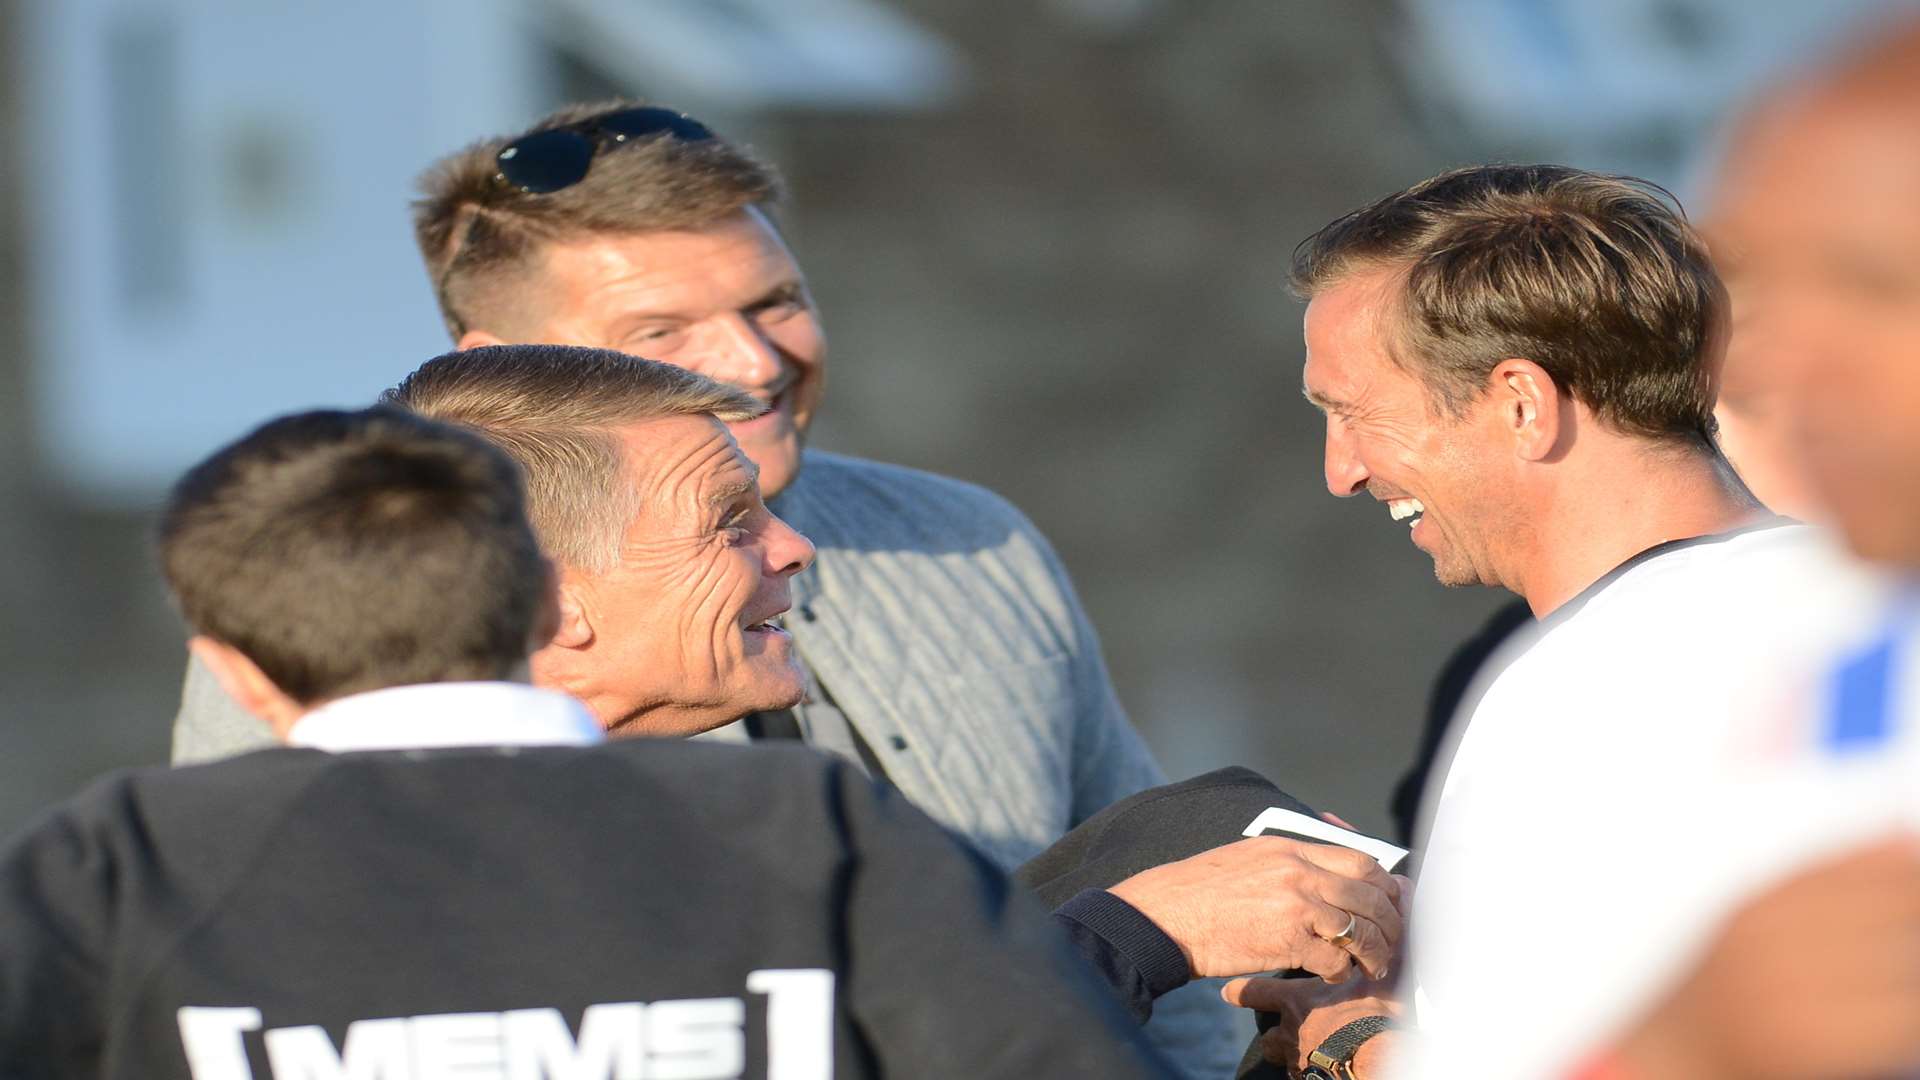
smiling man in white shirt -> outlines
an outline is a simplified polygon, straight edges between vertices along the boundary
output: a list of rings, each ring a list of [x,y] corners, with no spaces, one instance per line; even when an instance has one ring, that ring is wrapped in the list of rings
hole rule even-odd
[[[1554,165],[1490,165],[1444,173],[1338,219],[1299,247],[1293,284],[1306,299],[1304,393],[1326,416],[1325,477],[1335,496],[1372,495],[1432,562],[1442,584],[1501,586],[1525,598],[1539,624],[1499,654],[1461,710],[1444,779],[1430,794],[1409,972],[1422,1035],[1393,1076],[1553,1077],[1579,1064],[1584,1033],[1625,1006],[1625,996],[1529,994],[1516,980],[1515,958],[1600,985],[1603,971],[1678,963],[1701,930],[1691,919],[1660,919],[1662,909],[1699,910],[1715,889],[1736,897],[1740,875],[1758,873],[1770,838],[1713,827],[1692,796],[1761,751],[1771,688],[1850,631],[1863,589],[1812,531],[1770,514],[1746,489],[1716,445],[1712,412],[1728,326],[1726,297],[1703,242],[1665,192],[1647,183]],[[1391,995],[1324,991],[1266,980],[1229,988],[1240,1001],[1289,1015],[1268,1049],[1295,1069],[1320,1045],[1328,1074],[1380,1078],[1392,1048],[1405,1042],[1377,1019],[1403,1008]],[[1726,873],[1700,874],[1695,866],[1710,851]]]

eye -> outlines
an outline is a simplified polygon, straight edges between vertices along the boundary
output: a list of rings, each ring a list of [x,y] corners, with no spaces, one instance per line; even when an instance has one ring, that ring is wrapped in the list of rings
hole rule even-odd
[[[757,320],[766,321],[780,321],[802,311],[806,306],[800,290],[795,287],[770,296],[748,308],[746,314]]]
[[[718,531],[731,542],[737,542],[745,537],[747,531],[745,526],[753,510],[752,506],[743,506],[733,510],[722,520]]]
[[[628,335],[625,344],[629,346],[643,346],[651,349],[656,353],[667,351],[678,347],[685,341],[686,331],[683,326],[669,324],[648,326],[640,328]],[[640,352],[645,355],[645,350],[641,348]]]

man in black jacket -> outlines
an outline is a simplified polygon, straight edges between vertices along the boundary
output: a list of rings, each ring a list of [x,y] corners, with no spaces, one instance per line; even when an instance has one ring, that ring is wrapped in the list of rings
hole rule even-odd
[[[443,379],[483,373],[520,387],[559,375],[606,406],[605,463],[629,511],[618,540],[642,587],[579,589],[562,605],[528,522],[515,459],[539,467],[539,447],[479,425],[496,448],[407,412],[321,413],[274,422],[190,472],[176,491],[161,529],[165,568],[206,668],[286,745],[221,764],[109,779],[0,850],[0,1077],[82,1074],[211,1078],[355,1075],[651,1076],[1092,1075],[1159,1075],[1160,1062],[1062,945],[1061,929],[1139,1017],[1157,994],[1192,977],[1301,966],[1338,979],[1354,964],[1379,974],[1401,934],[1393,884],[1366,855],[1274,837],[1253,838],[1168,865],[1107,871],[1104,847],[1053,883],[1094,875],[1049,923],[993,869],[887,790],[810,753],[641,741],[603,748],[596,720],[572,698],[522,685],[529,648],[569,633],[570,608],[623,617],[656,653],[679,641],[683,672],[660,707],[681,710],[788,705],[801,686],[779,615],[812,547],[764,507],[749,464],[721,422],[759,410],[751,399],[673,367],[595,350],[524,346],[474,350],[423,367]]]
[[[0,850],[0,1077],[191,1077],[195,1080],[345,1076],[806,1078],[882,1076],[1165,1076],[1154,1051],[1066,950],[1044,913],[900,798],[810,751],[639,741],[600,745],[600,728],[574,700],[513,681],[556,619],[550,573],[529,528],[514,464],[478,437],[395,410],[297,415],[267,425],[193,469],[175,490],[162,523],[162,559],[202,659],[289,744],[217,764],[112,777],[52,812]],[[728,484],[736,447],[687,488],[726,519],[705,580],[719,622],[738,627],[731,680],[778,688],[792,663],[783,635],[765,622],[784,605],[784,577],[752,565],[805,566],[805,543],[765,512],[751,483]],[[732,391],[657,364],[665,434],[731,448],[717,415],[743,407]]]

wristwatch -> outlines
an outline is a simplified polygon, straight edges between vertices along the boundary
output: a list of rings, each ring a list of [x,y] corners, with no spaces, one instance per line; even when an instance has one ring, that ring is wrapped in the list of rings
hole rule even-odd
[[[1306,1080],[1356,1080],[1352,1067],[1352,1061],[1359,1048],[1371,1038],[1391,1027],[1388,1017],[1375,1015],[1353,1020],[1332,1033],[1308,1056],[1308,1064],[1302,1076]]]

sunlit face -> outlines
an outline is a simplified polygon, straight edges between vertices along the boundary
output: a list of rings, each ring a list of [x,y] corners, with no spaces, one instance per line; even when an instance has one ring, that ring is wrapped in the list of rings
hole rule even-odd
[[[676,365],[747,391],[770,406],[767,415],[729,426],[744,452],[760,467],[762,491],[770,497],[786,487],[799,469],[802,440],[823,389],[826,343],[800,268],[776,231],[758,210],[747,210],[703,230],[615,234],[548,246],[528,307],[538,311],[523,337],[529,342],[602,347]]]
[[[1710,224],[1716,259],[1724,265],[1737,312],[1728,367],[1730,384],[1742,363],[1754,397],[1773,411],[1784,451],[1799,465],[1818,499],[1858,552],[1870,558],[1920,565],[1920,138],[1920,116],[1869,102],[1830,101],[1781,103],[1747,131],[1723,170]]]
[[[682,736],[715,727],[754,711],[788,707],[801,700],[805,683],[787,632],[768,623],[790,607],[789,579],[812,562],[813,545],[767,509],[755,484],[756,470],[719,420],[678,415],[632,425],[618,432],[628,474],[639,496],[639,511],[627,530],[616,567],[603,575],[566,574],[592,630],[592,642],[576,653],[592,666],[586,676],[565,687],[583,698],[613,733]]]
[[[1426,388],[1391,359],[1382,320],[1391,310],[1394,282],[1390,271],[1359,272],[1315,294],[1305,315],[1306,355],[1303,392],[1326,415],[1325,472],[1329,491],[1342,498],[1364,492],[1386,504],[1390,520],[1408,522],[1413,544],[1433,557],[1437,578],[1445,585],[1510,585],[1512,576],[1502,573],[1502,548],[1516,524],[1512,501],[1500,497],[1503,459],[1497,454],[1485,408],[1475,407],[1459,420],[1433,409]]]

